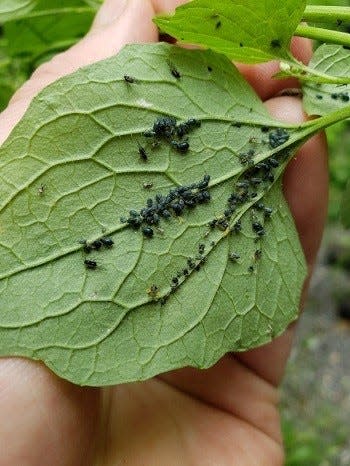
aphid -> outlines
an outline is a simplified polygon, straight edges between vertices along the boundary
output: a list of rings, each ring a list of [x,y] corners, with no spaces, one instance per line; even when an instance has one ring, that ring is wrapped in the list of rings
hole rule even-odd
[[[343,45],[343,49],[348,50],[350,50],[350,46]]]
[[[184,270],[183,268],[183,274],[184,276],[188,276],[189,275],[189,271],[186,267]]]
[[[43,184],[41,184],[38,189],[38,193],[39,195],[43,195],[45,191],[45,185]]]
[[[269,143],[271,148],[276,148],[281,145],[285,143],[289,139],[289,135],[287,131],[285,129],[281,128],[276,128],[276,129],[270,132],[269,135]]]
[[[144,227],[142,230],[143,235],[148,238],[152,238],[154,234],[154,232],[152,228],[150,227]]]
[[[270,167],[275,168],[276,168],[280,165],[279,164],[278,160],[277,160],[273,158],[269,158],[267,161],[267,163]]]
[[[255,272],[254,271],[254,266],[252,265],[251,264],[248,268],[248,272],[251,273]]]
[[[153,187],[153,183],[151,182],[144,182],[143,184],[143,188],[148,190],[152,188]]]
[[[97,240],[93,241],[90,245],[92,249],[96,250],[100,250],[103,244],[101,240]]]
[[[243,47],[244,46],[242,42],[240,42],[239,45],[241,47]]]
[[[263,230],[263,225],[258,221],[253,221],[252,224],[252,228],[254,232],[258,233],[258,232]]]
[[[154,299],[155,297],[156,299],[159,294],[159,288],[156,284],[152,284],[146,291],[149,296]]]
[[[237,220],[239,221],[235,222],[232,228],[233,232],[238,233],[241,231],[242,227],[241,220]]]
[[[95,260],[85,259],[84,262],[85,267],[88,269],[89,269],[93,270],[97,268],[97,262]]]
[[[272,40],[271,40],[270,44],[272,48],[281,48],[281,43],[279,39],[274,39]]]
[[[264,217],[266,218],[270,218],[273,211],[273,209],[268,207],[265,207],[264,210]]]
[[[214,219],[212,220],[208,223],[209,228],[210,227],[211,228],[215,228],[215,227],[217,223],[217,219]]]
[[[197,119],[193,118],[189,118],[186,123],[187,126],[191,128],[197,128],[201,127],[201,121]]]
[[[344,102],[348,102],[350,99],[349,95],[346,93],[340,93],[339,95],[340,99]]]
[[[262,251],[261,249],[257,249],[254,254],[254,258],[256,261],[260,259],[262,255]]]
[[[199,243],[198,250],[199,254],[203,254],[205,250],[205,244],[201,243],[200,245]]]
[[[229,227],[229,224],[226,219],[223,218],[218,220],[216,225],[219,230],[224,231]]]
[[[173,146],[177,151],[181,153],[185,153],[188,152],[189,148],[189,144],[187,141],[181,142],[179,142],[175,140],[171,141],[172,148]]]
[[[321,100],[323,99],[323,96],[318,94],[316,94],[316,99]]]
[[[222,25],[222,22],[220,21],[218,21],[215,26],[215,29],[219,29]]]
[[[237,262],[238,259],[240,259],[240,255],[239,254],[235,252],[231,252],[229,255],[229,259],[233,262]]]
[[[255,186],[260,184],[262,183],[262,179],[261,178],[253,177],[250,179],[250,183]]]
[[[88,243],[86,239],[83,239],[78,242],[83,245],[83,249],[85,253],[89,254],[92,250],[92,248],[90,244]]]
[[[240,181],[242,182],[237,182],[236,185],[237,188],[243,189],[247,189],[249,188],[249,184],[248,181],[244,180]]]
[[[162,297],[159,302],[160,302],[160,305],[163,306],[165,305],[169,297],[169,295],[166,295]]]
[[[261,132],[265,133],[269,131],[269,127],[265,126],[262,126],[261,128]]]
[[[181,78],[181,74],[180,73],[177,69],[173,64],[169,63],[169,65],[172,76],[176,78],[176,79],[180,79]]]
[[[100,240],[105,248],[112,248],[114,244],[114,241],[109,237],[102,237],[101,240]]]
[[[145,148],[141,146],[140,145],[138,149],[140,157],[143,161],[147,162],[148,160],[148,158]]]
[[[129,75],[124,75],[123,77],[125,82],[131,84],[133,84],[137,82],[137,80],[133,77]]]
[[[338,94],[336,93],[332,93],[331,96],[332,99],[337,100],[338,98]]]
[[[213,247],[217,244],[216,243],[215,241],[211,241],[210,246]]]
[[[176,285],[178,285],[179,281],[177,277],[173,277],[172,279],[172,283]]]
[[[213,70],[211,66],[208,66],[207,69],[209,72],[212,72]]]

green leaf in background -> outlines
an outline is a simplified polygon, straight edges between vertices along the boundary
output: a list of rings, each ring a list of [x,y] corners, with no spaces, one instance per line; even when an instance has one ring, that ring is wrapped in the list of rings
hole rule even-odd
[[[227,58],[209,51],[190,51],[163,44],[128,46],[117,56],[82,69],[52,84],[36,97],[25,115],[0,150],[0,355],[19,355],[41,360],[59,375],[78,384],[104,385],[144,379],[168,370],[186,366],[209,367],[228,351],[241,351],[264,344],[283,332],[289,323],[297,317],[300,293],[306,270],[303,256],[292,219],[282,194],[279,178],[289,158],[311,130],[292,126],[283,127],[269,116],[261,102]]]
[[[158,16],[155,21],[159,28],[182,42],[201,45],[223,54],[233,60],[246,63],[255,63],[268,61],[272,59],[290,59],[289,47],[292,36],[302,17],[306,4],[306,0],[287,0],[283,1],[277,0],[262,1],[250,0],[223,0],[215,3],[211,0],[194,0],[177,8],[175,14],[171,16],[167,15]]]
[[[343,197],[342,201],[340,214],[341,220],[342,223],[344,227],[349,229],[350,227],[350,181],[348,181]]]
[[[37,0],[1,0],[0,7],[0,23],[3,23],[7,21],[12,20],[18,17],[28,13],[34,8],[37,3]]]
[[[20,19],[7,22],[4,26],[4,33],[8,42],[8,52],[10,56],[14,56],[23,55],[39,57],[43,54],[54,50],[57,51],[75,43],[77,39],[83,36],[89,28],[96,10],[90,7],[82,0],[39,0],[33,10],[27,14],[23,14]]]
[[[303,104],[307,113],[311,115],[325,115],[336,110],[350,105],[350,54],[350,50],[343,46],[335,45],[330,45],[324,44],[317,48],[309,64],[309,67],[319,72],[342,79],[349,84],[323,84],[309,81],[305,81],[303,85]]]

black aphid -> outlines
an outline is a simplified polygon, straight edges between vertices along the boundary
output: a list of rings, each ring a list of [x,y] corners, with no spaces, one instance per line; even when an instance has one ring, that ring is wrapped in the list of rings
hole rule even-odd
[[[269,127],[265,126],[262,126],[261,128],[261,132],[266,133],[269,131]]]
[[[176,78],[176,79],[180,79],[181,78],[181,74],[175,66],[171,63],[169,63],[169,65],[172,76]]]
[[[272,48],[281,48],[281,41],[278,39],[274,39],[272,40],[271,40],[270,44]]]
[[[156,136],[156,132],[152,130],[148,130],[143,132],[143,136],[147,138],[154,138]]]
[[[144,227],[142,230],[143,235],[148,238],[152,238],[154,234],[154,232],[152,228],[150,227]]]
[[[199,243],[198,250],[199,254],[203,254],[205,250],[205,244],[201,243],[200,245]]]
[[[238,233],[241,231],[242,227],[241,220],[237,220],[239,221],[235,222],[232,228],[232,230],[233,232]]]
[[[137,80],[133,77],[129,75],[124,75],[123,77],[126,83],[133,84],[137,82]]]
[[[248,271],[249,273],[253,273],[254,271],[254,266],[252,265],[248,267]]]
[[[104,247],[108,249],[113,247],[114,243],[114,241],[109,237],[102,237],[100,241],[101,241]]]
[[[138,149],[140,157],[143,161],[147,162],[148,160],[148,158],[145,148],[141,146],[140,145]]]
[[[143,188],[148,190],[152,188],[153,187],[153,183],[151,182],[144,182],[143,184]]]
[[[176,149],[178,152],[183,153],[187,153],[189,149],[189,144],[187,141],[179,142],[175,140],[172,140],[171,143],[172,147]]]
[[[209,72],[212,72],[213,70],[211,66],[208,66],[207,69]]]
[[[316,94],[316,99],[321,100],[323,99],[323,96],[319,94]]]
[[[177,277],[173,277],[172,279],[172,283],[176,285],[178,285],[179,281]]]
[[[222,22],[220,21],[218,21],[215,26],[215,29],[219,29],[222,25]]]
[[[276,148],[285,143],[289,138],[289,134],[285,129],[281,128],[277,128],[272,131],[270,131],[269,136],[269,143],[271,148]]]
[[[264,217],[266,218],[270,218],[272,213],[273,213],[273,209],[268,207],[264,207]]]
[[[97,268],[97,262],[94,260],[85,259],[84,262],[85,267],[88,269],[89,269],[93,270]]]
[[[189,271],[186,267],[184,270],[183,268],[183,274],[184,276],[188,276],[189,275]]]
[[[336,93],[332,93],[331,96],[332,99],[337,100],[338,98],[338,94]]]

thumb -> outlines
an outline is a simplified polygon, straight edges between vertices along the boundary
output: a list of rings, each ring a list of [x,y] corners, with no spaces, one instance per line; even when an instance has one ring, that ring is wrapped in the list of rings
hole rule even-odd
[[[102,6],[97,15],[89,32],[82,40],[66,51],[57,55],[49,61],[38,67],[31,77],[13,96],[7,108],[0,116],[0,145],[4,142],[15,125],[22,117],[34,96],[46,86],[61,77],[75,71],[79,68],[114,55],[127,43],[144,42],[152,42],[158,39],[157,27],[151,22],[155,13],[151,2],[147,0],[107,0]]]

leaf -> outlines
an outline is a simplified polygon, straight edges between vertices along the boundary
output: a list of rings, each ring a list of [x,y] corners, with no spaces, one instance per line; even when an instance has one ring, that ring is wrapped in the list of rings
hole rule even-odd
[[[311,115],[325,115],[335,110],[349,106],[350,102],[350,84],[324,84],[307,81],[303,83],[303,104],[307,113]],[[349,82],[350,66],[350,51],[342,46],[336,45],[330,45],[324,44],[317,48],[310,62],[309,67],[321,73],[340,78]]]
[[[35,6],[38,0],[1,0],[0,11],[0,23],[3,23],[7,21],[15,19],[16,17],[27,13],[31,11]]]
[[[41,360],[60,376],[82,385],[105,385],[145,379],[162,372],[188,365],[203,368],[213,364],[227,351],[241,351],[264,344],[283,332],[289,323],[297,317],[300,293],[306,270],[303,256],[292,219],[282,195],[279,178],[288,160],[306,136],[305,128],[288,126],[285,130],[268,115],[263,105],[229,60],[210,51],[189,51],[165,44],[129,45],[117,56],[87,67],[50,85],[35,98],[26,114],[0,149],[0,355],[19,355]],[[177,118],[176,128],[188,121],[197,122],[188,132],[188,153],[177,152],[176,146],[187,140],[173,134],[170,139],[159,137],[159,146],[153,147],[156,139],[144,136],[160,118]],[[150,198],[158,213],[166,203],[171,218],[162,217],[158,226],[147,224],[145,212],[141,227],[152,228],[153,238],[129,226],[121,216],[133,221],[149,203]],[[203,203],[183,208],[181,216],[175,216],[175,204],[199,198],[201,194]],[[100,237],[112,238],[115,247],[93,247]],[[165,201],[165,196],[172,196],[173,201]],[[148,160],[140,158],[144,151]]]
[[[251,0],[222,0],[215,2],[211,0],[194,0],[177,8],[174,16],[164,15],[156,17],[155,22],[161,30],[184,42],[203,46],[224,54],[232,60],[247,63],[256,63],[268,61],[272,59],[283,59],[287,60],[290,58],[289,45],[294,32],[302,17],[306,4],[305,0],[286,0],[282,2],[278,0],[261,1]]]
[[[4,32],[8,42],[8,53],[12,56],[23,55],[28,54],[36,57],[53,50],[60,50],[74,43],[88,31],[94,16],[94,10],[86,6],[85,2],[81,0],[39,0],[35,8],[30,13],[21,15],[21,17],[15,21],[10,21],[4,25]]]

